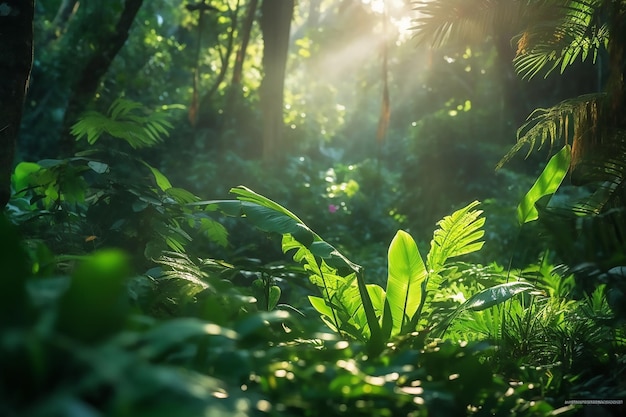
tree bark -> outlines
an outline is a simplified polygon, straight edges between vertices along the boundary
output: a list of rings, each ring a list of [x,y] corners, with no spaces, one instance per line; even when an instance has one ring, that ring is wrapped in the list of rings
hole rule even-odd
[[[280,151],[283,147],[283,130],[284,126],[283,113],[283,95],[285,75],[289,43],[290,28],[294,10],[294,0],[263,0],[261,7],[261,28],[263,36],[264,49],[263,54],[263,64],[264,74],[260,89],[260,99],[263,121],[263,131],[262,135],[263,147],[263,160],[271,163],[280,157]]]
[[[124,8],[113,32],[101,39],[100,47],[87,63],[78,81],[73,87],[64,117],[60,147],[60,157],[72,156],[74,149],[74,141],[69,132],[72,124],[76,122],[77,117],[95,95],[101,80],[108,70],[114,59],[125,43],[128,38],[130,28],[144,0],[125,0]]]
[[[610,30],[610,36],[608,45],[609,67],[609,78],[607,81],[607,91],[610,95],[611,124],[616,127],[623,128],[626,126],[626,122],[624,119],[624,110],[626,106],[626,94],[625,87],[626,67],[625,63],[626,47],[626,14],[626,6],[621,2],[613,2],[608,4],[610,8],[610,16],[609,20]]]
[[[230,29],[227,40],[225,49],[222,53],[221,45],[217,44],[221,62],[220,70],[216,78],[216,80],[208,92],[205,94],[200,102],[200,110],[207,110],[213,97],[225,79],[228,71],[232,53],[234,46],[234,41],[238,20],[239,11],[240,7],[238,1],[234,9],[230,10],[230,18],[231,22]]]
[[[0,209],[4,208],[10,199],[11,191],[11,177],[16,149],[17,138],[21,120],[24,100],[33,58],[33,30],[34,0],[7,0],[0,2]]]
[[[249,43],[252,28],[258,4],[258,0],[249,0],[241,30],[241,45],[237,51],[232,76],[231,86],[238,89],[241,83],[244,59],[246,54],[247,47]]]

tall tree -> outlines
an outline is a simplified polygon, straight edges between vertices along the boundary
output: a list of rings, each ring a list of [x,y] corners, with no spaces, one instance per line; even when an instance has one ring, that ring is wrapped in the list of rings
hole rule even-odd
[[[294,0],[263,0],[261,7],[261,26],[264,47],[263,54],[263,66],[264,74],[260,89],[260,101],[263,118],[263,158],[267,163],[276,160],[280,155],[280,151],[283,147],[283,131],[284,127],[283,112],[283,95],[291,22],[294,10]]]
[[[10,184],[17,137],[21,120],[23,104],[33,59],[33,30],[34,0],[8,0],[0,2],[0,209],[4,208],[10,199]]]

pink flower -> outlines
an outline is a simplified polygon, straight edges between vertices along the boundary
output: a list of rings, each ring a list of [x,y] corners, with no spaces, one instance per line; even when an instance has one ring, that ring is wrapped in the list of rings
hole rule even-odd
[[[328,207],[328,211],[331,213],[335,213],[339,208],[339,206],[333,204],[329,204]]]

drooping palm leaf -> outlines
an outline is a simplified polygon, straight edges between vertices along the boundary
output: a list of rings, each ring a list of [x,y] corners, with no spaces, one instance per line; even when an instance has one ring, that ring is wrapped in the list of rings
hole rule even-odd
[[[415,8],[419,16],[415,21],[415,37],[418,42],[428,44],[434,48],[438,48],[449,43],[464,44],[468,42],[481,42],[488,36],[493,35],[505,26],[510,30],[521,26],[526,12],[525,2],[514,2],[503,0],[478,0],[474,1],[458,0],[435,0],[418,2]]]
[[[560,257],[567,264],[573,267],[580,265],[592,265],[605,271],[626,261],[626,211],[623,207],[611,209],[598,215],[581,215],[565,209],[547,209],[542,212],[541,223],[548,233],[552,246]]]
[[[552,147],[557,140],[562,140],[567,144],[578,138],[593,132],[598,123],[599,109],[606,97],[603,93],[585,95],[566,100],[550,108],[538,108],[530,114],[526,122],[517,130],[517,143],[497,164],[496,169],[500,168],[525,146],[529,146],[526,156],[530,155],[535,149],[541,149],[547,142]]]
[[[626,132],[619,130],[610,135],[606,135],[605,140],[600,144],[595,144],[592,149],[587,150],[572,170],[572,180],[578,184],[585,185],[593,190],[590,196],[576,203],[573,208],[576,212],[588,215],[600,213],[609,207],[617,207],[626,205]]]
[[[208,210],[219,210],[228,215],[247,218],[253,225],[262,230],[283,235],[282,248],[284,252],[294,251],[294,260],[303,264],[313,282],[320,288],[325,304],[332,309],[331,326],[343,331],[350,325],[348,332],[355,336],[369,336],[368,345],[373,353],[383,349],[383,339],[380,326],[368,287],[364,280],[362,267],[353,263],[309,228],[294,214],[279,204],[241,185],[230,191],[238,196],[238,200],[212,201],[196,202],[189,205],[205,205]],[[357,312],[353,306],[357,305],[362,308],[367,323],[357,323],[358,327],[353,325]],[[335,268],[347,268],[352,272],[346,276],[340,275]],[[358,297],[358,303],[354,302]]]
[[[609,32],[606,22],[602,22],[597,15],[600,11],[601,1],[597,0],[579,0],[577,1],[550,1],[537,5],[538,9],[550,7],[553,13],[537,14],[538,18],[530,21],[528,26],[518,38],[517,44],[518,48],[514,63],[517,72],[524,78],[531,78],[546,68],[546,76],[558,68],[562,72],[579,58],[584,62],[590,55],[594,63],[600,49],[607,46],[609,36]]]

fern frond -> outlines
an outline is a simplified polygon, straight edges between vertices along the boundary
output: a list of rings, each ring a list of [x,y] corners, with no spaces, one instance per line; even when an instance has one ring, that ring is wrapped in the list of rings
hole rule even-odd
[[[118,98],[110,106],[106,115],[98,112],[92,111],[84,113],[71,129],[71,134],[79,140],[86,136],[88,143],[93,145],[105,134],[115,138],[124,140],[133,148],[139,148],[150,147],[163,141],[163,138],[168,136],[173,126],[168,120],[168,115],[160,111],[148,112],[142,104],[129,100]]]
[[[500,168],[525,146],[529,144],[529,149],[526,155],[527,158],[535,149],[538,141],[540,150],[548,141],[552,149],[557,140],[562,139],[566,144],[570,144],[570,138],[580,138],[594,130],[598,124],[599,108],[607,94],[603,93],[585,95],[566,100],[550,108],[538,108],[528,116],[527,121],[517,130],[517,143],[497,164],[496,169]]]
[[[427,258],[428,269],[436,274],[443,268],[446,261],[450,258],[463,255],[468,254],[481,249],[485,242],[479,241],[484,235],[482,228],[485,222],[485,218],[481,218],[482,210],[473,210],[481,203],[474,201],[465,207],[442,219],[438,224],[441,227],[435,231],[431,243],[431,248]]]
[[[201,289],[205,289],[209,287],[205,280],[208,276],[198,265],[189,258],[186,254],[174,252],[165,252],[156,262],[166,267],[163,273],[162,277],[168,279],[181,279],[201,288]]]

